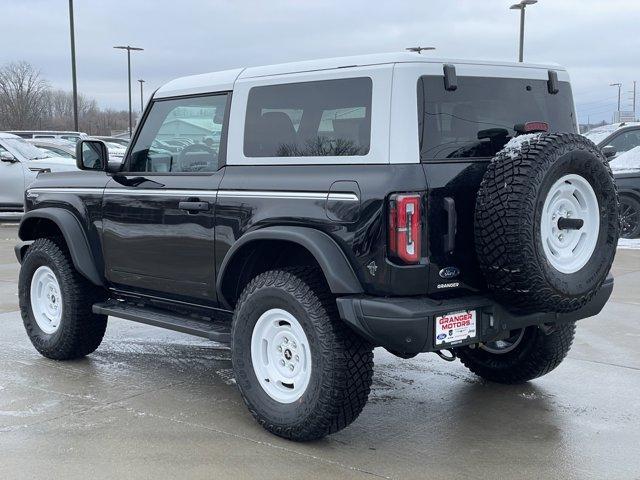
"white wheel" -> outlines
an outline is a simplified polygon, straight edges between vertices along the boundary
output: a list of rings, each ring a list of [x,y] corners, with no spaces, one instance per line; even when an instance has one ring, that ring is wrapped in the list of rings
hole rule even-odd
[[[61,291],[57,277],[49,267],[45,266],[40,266],[34,273],[32,277],[30,289],[31,308],[38,327],[45,333],[50,335],[54,333],[58,330],[62,316],[62,298]]]
[[[600,226],[600,216],[598,200],[593,188],[587,180],[580,175],[570,174],[564,176],[554,183],[546,197],[543,208],[541,219],[541,238],[545,255],[550,264],[561,273],[570,274],[577,272],[587,264],[591,257],[597,244]],[[570,224],[574,219],[582,222]]]
[[[273,399],[281,403],[293,403],[303,395],[307,388],[311,375],[311,354],[308,340],[302,327],[296,318],[287,311],[280,309],[270,309],[261,315],[254,327],[251,340],[251,356],[254,372],[263,390]]]
[[[514,350],[521,342],[524,336],[525,330],[524,328],[521,328],[508,338],[503,340],[497,340],[493,342],[486,343],[480,346],[480,348],[490,353],[495,354],[503,354],[508,353]]]

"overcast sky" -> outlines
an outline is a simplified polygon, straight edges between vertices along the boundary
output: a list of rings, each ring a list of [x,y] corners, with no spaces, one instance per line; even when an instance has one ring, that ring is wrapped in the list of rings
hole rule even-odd
[[[516,0],[297,0],[228,0],[108,0],[75,0],[78,83],[80,92],[97,99],[100,106],[127,108],[126,73],[126,53],[111,47],[122,44],[144,47],[146,51],[132,54],[132,79],[144,78],[148,94],[170,79],[180,76],[242,66],[250,66],[332,56],[395,51],[414,45],[430,45],[438,48],[432,55],[460,58],[513,60],[517,57],[518,12],[507,9]],[[617,91],[610,83],[623,82],[623,109],[631,109],[632,80],[640,80],[640,0],[542,0],[527,9],[525,61],[561,63],[571,74],[580,121],[610,120],[617,101]],[[68,0],[2,0],[0,64],[24,59],[37,67],[52,86],[71,90],[68,14]],[[139,91],[135,82],[134,105],[139,105]]]

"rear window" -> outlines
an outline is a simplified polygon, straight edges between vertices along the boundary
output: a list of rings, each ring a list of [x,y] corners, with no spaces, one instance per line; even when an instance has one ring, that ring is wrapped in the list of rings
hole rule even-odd
[[[559,82],[559,93],[549,94],[546,80],[535,80],[504,78],[458,77],[458,88],[454,91],[445,90],[443,76],[422,76],[418,82],[418,112],[421,161],[462,158],[491,158],[516,134],[514,126],[534,121],[548,122],[550,132],[577,132],[570,83]]]
[[[244,154],[248,157],[295,157],[318,156],[359,156],[368,154],[370,146],[372,82],[370,78],[364,77],[274,85],[252,88],[249,93],[244,136]]]

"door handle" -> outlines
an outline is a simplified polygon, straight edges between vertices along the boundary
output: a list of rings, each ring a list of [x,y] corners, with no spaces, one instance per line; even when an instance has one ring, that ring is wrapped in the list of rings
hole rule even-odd
[[[211,208],[209,202],[203,201],[182,201],[178,204],[179,209],[184,210],[191,213],[192,212],[207,211]]]

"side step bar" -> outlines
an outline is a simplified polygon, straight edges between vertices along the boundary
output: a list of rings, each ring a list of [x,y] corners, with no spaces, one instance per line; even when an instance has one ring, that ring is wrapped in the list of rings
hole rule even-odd
[[[126,302],[109,301],[107,302],[94,304],[92,309],[95,314],[101,314],[176,331],[210,339],[214,341],[227,344],[231,342],[231,321],[210,320],[186,316],[169,311],[151,307],[142,307],[130,304]]]

